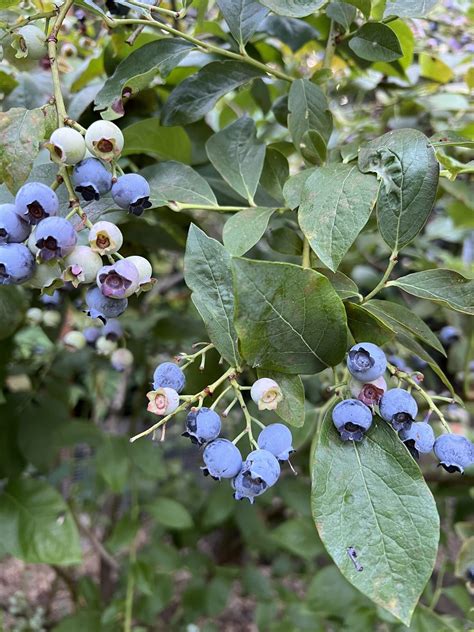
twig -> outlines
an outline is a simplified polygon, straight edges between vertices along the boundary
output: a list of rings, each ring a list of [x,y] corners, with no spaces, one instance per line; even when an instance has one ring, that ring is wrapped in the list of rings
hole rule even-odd
[[[398,261],[398,253],[395,249],[391,254],[388,265],[382,278],[376,286],[362,301],[363,304],[368,301],[381,291],[384,287]]]

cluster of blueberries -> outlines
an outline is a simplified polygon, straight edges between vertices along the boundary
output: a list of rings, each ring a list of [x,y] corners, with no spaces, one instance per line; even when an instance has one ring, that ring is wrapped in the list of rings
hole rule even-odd
[[[86,300],[89,316],[104,319],[117,317],[126,309],[130,295],[149,289],[152,283],[152,268],[148,260],[139,256],[122,257],[118,254],[115,261],[111,260],[123,244],[123,237],[119,228],[111,222],[101,221],[89,226],[88,245],[79,245],[76,228],[69,219],[59,216],[59,200],[55,190],[40,182],[28,182],[19,189],[14,204],[0,204],[0,285],[20,284],[28,282],[31,287],[46,288],[67,282],[73,285],[97,283],[87,291]],[[125,141],[122,132],[113,122],[96,120],[83,134],[70,127],[62,127],[54,131],[47,144],[52,160],[66,168],[73,166],[72,180],[75,190],[86,201],[96,200],[110,191],[115,205],[138,216],[151,206],[149,184],[140,174],[125,174],[115,179],[106,165],[119,157]],[[103,265],[102,256],[108,256],[109,265]]]
[[[288,461],[290,455],[293,451],[291,431],[282,423],[274,423],[267,426],[261,431],[257,439],[258,448],[249,453],[244,461],[236,443],[221,437],[221,418],[213,409],[205,407],[191,409],[186,418],[184,436],[189,437],[194,444],[203,447],[203,473],[217,480],[231,479],[234,492],[234,498],[238,500],[246,498],[251,502],[276,483],[281,473],[280,462]],[[185,376],[180,367],[169,361],[156,366],[153,377],[153,390],[147,394],[149,401],[148,410],[155,414],[165,416],[173,413],[179,407],[179,394],[185,386]],[[262,378],[254,383],[251,390],[251,397],[258,404],[260,409],[267,408],[273,409],[281,399],[279,385],[273,380]]]
[[[347,366],[352,378],[350,386],[354,399],[347,399],[337,403],[332,412],[332,420],[343,441],[361,441],[372,424],[374,409],[377,405],[380,416],[392,426],[414,457],[418,458],[420,453],[427,454],[433,450],[442,467],[449,472],[463,472],[465,468],[474,463],[474,444],[464,436],[448,433],[436,437],[428,421],[415,421],[418,411],[417,402],[410,392],[401,388],[388,389],[383,375],[387,366],[387,360],[383,351],[375,344],[364,342],[354,345],[348,353]]]

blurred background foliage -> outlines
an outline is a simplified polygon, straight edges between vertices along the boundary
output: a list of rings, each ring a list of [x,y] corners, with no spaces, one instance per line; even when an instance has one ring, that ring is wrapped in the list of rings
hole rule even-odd
[[[134,367],[122,373],[114,371],[108,358],[89,347],[73,352],[61,342],[67,332],[87,326],[80,291],[61,289],[47,306],[35,294],[16,288],[3,288],[0,297],[0,472],[4,493],[0,509],[0,596],[4,630],[104,631],[121,629],[133,598],[133,630],[185,630],[192,632],[259,630],[401,631],[407,629],[353,588],[333,565],[318,539],[309,507],[309,452],[330,374],[305,379],[307,413],[303,427],[294,429],[297,477],[286,470],[279,484],[253,505],[234,502],[229,488],[199,475],[200,452],[180,438],[180,422],[169,425],[165,441],[128,443],[128,437],[151,424],[144,402],[154,365],[207,338],[203,325],[191,302],[182,275],[183,250],[191,220],[219,240],[227,215],[196,210],[177,213],[163,206],[139,219],[114,214],[125,236],[124,255],[140,254],[151,259],[157,283],[151,292],[134,300],[121,320],[126,331],[125,344],[134,354]],[[362,142],[390,130],[412,126],[430,137],[446,130],[474,140],[472,100],[474,41],[470,24],[474,9],[468,2],[445,0],[425,18],[390,22],[402,45],[403,57],[394,63],[364,62],[342,41],[334,60],[329,104],[336,123],[329,150],[353,158]],[[161,107],[174,87],[212,58],[195,51],[164,79],[156,76],[125,104],[125,115],[117,121],[127,140],[122,166],[137,171],[167,159],[190,165],[210,183],[221,205],[246,203],[219,177],[202,149],[208,136],[245,114],[251,115],[267,145],[267,162],[286,156],[293,174],[302,164],[288,140],[286,82],[260,79],[223,97],[204,120],[181,127],[163,127],[159,122]],[[472,593],[465,570],[474,562],[473,472],[452,478],[439,471],[429,457],[421,465],[441,514],[442,538],[437,565],[409,629],[417,632],[471,629],[474,623]],[[403,252],[400,269],[407,273],[440,265],[470,276],[474,273],[474,213],[469,178],[470,147],[442,146],[437,152],[443,171],[434,211],[422,235]],[[86,126],[97,118],[93,101],[121,60],[158,36],[146,30],[137,35],[133,47],[125,42],[134,28],[106,31],[92,9],[103,4],[82,0],[66,20],[60,47],[60,66],[70,116]],[[268,16],[247,46],[249,55],[320,83],[328,77],[321,67],[331,16],[348,33],[356,17],[356,3],[331,2],[323,13],[301,19]],[[466,409],[451,404],[445,411],[456,428],[471,435],[474,408],[473,319],[410,297],[409,307],[437,333],[448,323],[459,332],[447,346],[447,359],[435,351],[433,355],[466,402]],[[53,92],[48,68],[39,66],[23,71],[5,62],[0,65],[1,108],[40,108]],[[377,284],[389,255],[372,219],[340,267],[364,294]],[[302,242],[294,220],[277,214],[249,257],[300,262]],[[195,0],[177,27],[228,46],[234,45],[214,2]],[[189,369],[187,392],[196,392],[221,374],[217,354],[209,353],[204,374],[194,365]],[[269,163],[256,196],[257,203],[281,198],[281,177],[272,176]],[[7,23],[31,11],[48,9],[48,2],[22,2],[0,16]],[[394,345],[388,350],[416,370],[421,351]],[[49,159],[43,150],[34,163],[33,176],[51,182]],[[443,385],[428,367],[424,385],[440,391]],[[55,534],[55,525],[66,521],[69,527]],[[375,1],[371,10],[375,16],[383,3]],[[249,384],[255,377],[250,370],[245,377]],[[232,411],[226,423],[238,422]],[[385,296],[399,296],[393,288]],[[4,186],[0,196],[9,199]]]

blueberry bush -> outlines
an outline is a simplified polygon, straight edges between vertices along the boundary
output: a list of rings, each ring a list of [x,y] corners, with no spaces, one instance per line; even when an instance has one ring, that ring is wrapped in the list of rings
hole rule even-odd
[[[473,626],[474,562],[474,224],[472,188],[474,39],[467,28],[474,11],[466,0],[33,0],[0,0],[0,92],[3,98],[0,119],[0,570],[15,560],[21,587],[34,567],[43,573],[46,588],[32,598],[20,590],[0,591],[5,630],[103,631],[328,630],[467,630]]]

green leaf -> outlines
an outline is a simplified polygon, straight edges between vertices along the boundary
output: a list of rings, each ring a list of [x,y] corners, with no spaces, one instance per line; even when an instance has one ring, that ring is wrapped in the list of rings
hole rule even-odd
[[[359,292],[357,284],[350,278],[340,271],[334,272],[331,271],[326,268],[317,268],[316,271],[326,276],[342,300],[346,300],[353,297],[358,297],[363,298]]]
[[[429,138],[429,141],[433,144],[437,146],[457,146],[466,147],[470,148],[474,143],[474,139],[470,139],[457,133],[457,132],[450,130],[445,130],[436,133]]]
[[[288,161],[284,155],[277,150],[267,147],[265,157],[263,168],[260,181],[261,186],[280,204],[284,205],[283,187],[289,176],[289,166]]]
[[[312,14],[325,4],[325,0],[261,0],[261,3],[277,14],[290,17],[304,17]]]
[[[226,485],[215,485],[212,489],[208,495],[207,494],[202,521],[202,526],[206,529],[213,528],[223,523],[233,514],[235,508],[235,502]]]
[[[258,29],[259,25],[268,13],[268,9],[255,0],[217,0],[217,4],[234,38],[240,46],[244,46],[252,36]]]
[[[360,172],[356,165],[331,164],[315,170],[305,182],[298,215],[299,224],[314,251],[325,265],[335,271],[360,232],[367,222],[374,207],[377,196],[379,185],[376,178]]]
[[[448,83],[454,76],[453,70],[441,60],[430,54],[422,51],[419,56],[420,74],[423,77],[441,83]]]
[[[310,560],[316,556],[322,554],[322,548],[320,543],[315,536],[314,527],[310,520],[305,518],[294,518],[296,519],[287,520],[271,531],[271,539],[279,545],[283,549],[293,554],[306,560]]]
[[[195,74],[182,81],[173,91],[169,97],[162,111],[162,122],[164,126],[185,125],[197,121],[203,117],[207,112],[211,110],[220,98],[229,92],[262,75],[262,72],[254,67],[239,61],[228,60],[211,62],[205,66]]]
[[[259,182],[265,157],[265,144],[257,140],[255,122],[249,117],[245,116],[210,137],[206,143],[206,150],[210,161],[226,182],[252,205],[254,196]]]
[[[346,3],[354,6],[361,11],[361,12],[367,19],[370,15],[371,11],[371,4],[372,4],[371,0],[344,0]]]
[[[332,131],[333,123],[326,96],[320,87],[305,79],[298,79],[292,82],[289,95],[288,106],[289,113],[288,118],[288,128],[295,146],[308,161],[319,163],[325,159],[326,145]]]
[[[236,296],[236,325],[243,355],[252,367],[274,370],[294,374],[314,374],[329,366],[336,366],[344,356],[347,338],[345,313],[340,299],[326,278],[314,271],[291,264],[255,261],[246,259],[233,259]]]
[[[257,371],[259,379],[265,377],[275,380],[279,385],[283,394],[283,399],[278,405],[274,412],[285,422],[295,427],[303,427],[305,420],[305,392],[303,383],[299,375],[290,375],[276,371],[264,370],[260,369]]]
[[[396,35],[388,26],[382,23],[370,22],[361,26],[353,37],[349,40],[349,46],[356,55],[362,59],[370,61],[383,61],[388,62],[393,61],[401,57],[403,53],[400,44]]]
[[[206,326],[210,339],[222,357],[231,365],[237,367],[241,361],[238,349],[237,334],[234,325],[234,300],[231,271],[231,261],[230,256],[222,245],[217,241],[209,237],[193,223],[189,231],[184,262],[184,272],[186,285],[192,290],[192,299]]]
[[[407,18],[418,17],[425,17],[437,3],[438,0],[386,0],[385,9],[383,17],[386,17],[394,15]]]
[[[0,170],[3,180],[11,192],[15,193],[28,178],[34,161],[40,150],[42,141],[48,137],[55,127],[56,123],[55,109],[49,105],[38,109],[28,110],[21,108],[13,108],[5,112],[0,112]]]
[[[124,99],[129,99],[148,86],[157,73],[165,78],[195,47],[188,42],[175,38],[167,38],[147,43],[131,53],[117,66],[114,73],[105,83],[95,98],[95,110],[105,110],[101,116],[108,120],[114,120],[124,115]]]
[[[312,174],[316,172],[317,168],[313,167],[302,171],[291,176],[286,182],[283,189],[284,198],[286,203],[289,208],[294,209],[300,205],[305,184],[307,180]]]
[[[331,1],[326,10],[327,16],[332,19],[343,27],[345,31],[349,31],[350,27],[356,16],[356,8],[343,1]]]
[[[330,409],[326,414],[314,452],[312,464],[312,505],[313,515],[321,540],[343,574],[355,587],[408,626],[421,593],[431,575],[436,557],[439,537],[439,519],[435,502],[419,468],[393,430],[382,420],[375,418],[373,427],[361,443],[341,442],[332,422]],[[359,573],[347,552],[350,546],[357,552],[357,560],[363,568]]]
[[[455,570],[456,576],[464,579],[467,571],[470,567],[474,566],[474,537],[470,537],[463,543],[461,548],[458,553],[456,560]]]
[[[206,180],[190,167],[179,162],[173,161],[168,161],[146,168],[142,172],[149,182],[152,194],[152,201],[159,200],[156,204],[158,207],[160,201],[175,202],[193,204],[216,205],[217,201],[213,192]]]
[[[423,227],[431,211],[436,195],[439,168],[434,151],[426,136],[417,130],[401,129],[383,135],[362,148],[359,153],[359,168],[364,172],[374,172],[382,181],[377,202],[377,213],[379,229],[384,240],[393,250],[399,250],[413,240]]]
[[[445,351],[437,337],[424,322],[424,321],[411,310],[403,305],[384,300],[372,299],[364,305],[365,309],[381,319],[396,332],[399,332],[413,335],[442,354],[446,355]]]
[[[183,530],[191,528],[193,525],[193,520],[190,513],[188,511],[182,504],[172,499],[163,497],[158,497],[147,507],[148,511],[158,523],[170,529],[177,530]]]
[[[173,160],[188,164],[191,162],[191,142],[188,136],[182,127],[163,127],[159,125],[156,119],[145,119],[132,124],[123,130],[125,145],[122,154],[124,156],[136,154],[147,154],[162,160]]]
[[[8,553],[26,562],[64,565],[81,563],[81,550],[78,531],[69,509],[60,494],[48,484],[39,480],[23,479],[9,482],[0,496],[0,521],[2,525],[2,548]]]
[[[227,250],[234,256],[240,256],[244,254],[254,246],[261,238],[264,234],[271,216],[276,209],[272,208],[258,207],[254,207],[235,213],[232,217],[227,220],[223,230],[223,243]]]
[[[265,20],[260,30],[266,33],[270,36],[278,39],[285,44],[294,52],[298,51],[303,45],[312,40],[316,40],[319,35],[318,31],[305,21],[288,17],[282,17],[274,15],[270,15]]]
[[[23,319],[27,307],[25,297],[21,289],[15,286],[0,286],[0,341],[12,335],[21,323]]]
[[[129,442],[125,437],[111,436],[107,436],[106,440],[98,449],[95,456],[97,471],[99,475],[103,478],[110,490],[116,493],[122,492],[127,486],[129,482],[131,465],[129,451]]]
[[[459,273],[453,270],[443,269],[432,269],[424,271],[410,274],[387,283],[387,286],[395,286],[412,295],[429,300],[453,310],[472,315],[474,314],[474,280],[466,278]]]
[[[349,328],[356,342],[371,342],[378,345],[382,345],[393,339],[395,335],[395,331],[389,326],[383,322],[383,320],[371,313],[363,307],[352,303],[345,303]]]

